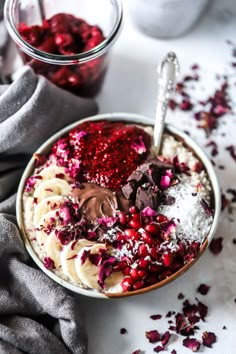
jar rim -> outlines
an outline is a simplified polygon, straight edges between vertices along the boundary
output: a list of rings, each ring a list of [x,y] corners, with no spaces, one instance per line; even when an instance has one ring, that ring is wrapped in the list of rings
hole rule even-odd
[[[24,52],[35,59],[42,60],[47,63],[52,64],[65,65],[69,65],[79,63],[83,63],[99,57],[107,52],[108,50],[114,43],[117,40],[121,30],[123,21],[123,9],[122,5],[121,0],[112,0],[112,2],[116,8],[116,20],[114,25],[109,35],[98,45],[87,52],[70,55],[61,55],[49,53],[40,50],[36,48],[24,40],[19,33],[14,23],[13,18],[13,11],[16,0],[6,0],[4,7],[4,16],[5,24],[10,35],[15,42],[20,48]]]

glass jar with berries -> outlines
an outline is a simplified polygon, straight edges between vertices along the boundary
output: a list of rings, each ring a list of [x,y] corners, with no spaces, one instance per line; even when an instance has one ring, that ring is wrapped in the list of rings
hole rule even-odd
[[[44,76],[56,85],[77,95],[85,97],[93,97],[100,91],[108,65],[109,56],[112,47],[118,37],[122,26],[123,16],[122,6],[120,0],[12,0],[6,0],[4,13],[5,17],[5,22],[9,33],[17,45],[24,62],[31,66],[36,73]]]

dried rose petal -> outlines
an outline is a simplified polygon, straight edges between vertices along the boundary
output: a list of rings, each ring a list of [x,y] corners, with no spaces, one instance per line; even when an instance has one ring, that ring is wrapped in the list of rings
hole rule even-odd
[[[185,297],[184,296],[183,293],[179,293],[178,295],[178,299],[181,300]]]
[[[214,238],[211,242],[209,248],[212,253],[216,255],[220,253],[221,252],[223,248],[223,243],[222,245],[223,239],[222,237],[217,237],[219,238]]]
[[[39,167],[46,163],[47,159],[48,158],[44,155],[36,153],[33,154],[33,155],[35,159],[35,167]]]
[[[97,220],[99,224],[109,228],[113,226],[118,220],[118,217],[101,217],[103,218],[98,218]]]
[[[127,333],[128,332],[126,328],[121,328],[120,330],[120,334],[122,334],[122,335]]]
[[[117,261],[116,257],[110,257],[102,263],[99,270],[98,280],[98,284],[102,287],[100,288],[104,288],[104,283],[106,278],[109,277],[113,270],[113,267],[114,265]]]
[[[204,146],[208,147],[212,147],[211,156],[213,156],[213,157],[217,155],[218,155],[218,147],[215,141],[211,141],[209,142]]]
[[[171,181],[170,177],[166,175],[165,176],[161,176],[160,185],[160,187],[164,190],[168,188],[169,186],[170,188]]]
[[[161,314],[157,314],[155,315],[151,315],[150,318],[154,320],[157,320],[162,318],[162,315]]]
[[[204,331],[202,336],[203,344],[203,345],[211,348],[213,343],[217,342],[216,341],[216,335],[212,332]]]
[[[147,150],[143,140],[142,136],[139,136],[136,141],[131,144],[131,148],[135,150],[138,154],[142,154],[146,152]]]
[[[145,333],[146,337],[149,341],[151,343],[155,343],[161,340],[161,338],[160,333],[156,330],[152,330],[150,331],[146,331]]]
[[[45,268],[50,269],[48,270],[55,269],[55,265],[53,260],[49,257],[45,257],[43,261]]]
[[[194,352],[197,352],[199,350],[201,343],[197,340],[194,338],[187,338],[183,340],[183,345],[189,349],[190,349]]]
[[[174,348],[171,352],[171,354],[177,354],[177,353],[175,349]]]
[[[167,345],[170,339],[171,335],[169,331],[166,331],[163,335],[161,339],[161,342],[164,347],[166,346],[166,343]]]
[[[200,294],[205,295],[207,294],[210,288],[211,287],[205,284],[200,284],[197,290]]]
[[[153,210],[153,209],[148,206],[144,208],[141,212],[143,216],[148,217],[153,217],[157,215],[157,212]]]
[[[141,354],[141,350],[139,349],[137,351],[136,349],[133,353],[132,351],[132,354]]]
[[[156,346],[158,347],[153,348],[153,351],[158,353],[165,350],[165,347],[161,346]]]
[[[209,216],[213,215],[213,211],[209,206],[207,202],[203,199],[201,199],[201,205],[208,216]]]
[[[229,152],[231,156],[234,160],[236,163],[236,154],[235,147],[232,145],[229,146],[225,148],[227,149],[225,150],[229,151]]]
[[[200,317],[204,322],[205,320],[205,318],[208,312],[208,307],[206,305],[199,301],[198,304],[198,310]]]

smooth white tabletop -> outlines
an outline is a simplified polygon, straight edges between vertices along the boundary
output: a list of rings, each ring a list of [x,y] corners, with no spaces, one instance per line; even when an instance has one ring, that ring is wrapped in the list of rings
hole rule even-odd
[[[236,330],[236,256],[236,245],[231,241],[236,235],[236,216],[235,209],[231,216],[225,211],[222,215],[220,224],[216,237],[222,236],[224,248],[220,254],[214,256],[208,249],[201,258],[188,272],[168,286],[144,295],[116,300],[100,300],[82,297],[78,298],[86,321],[89,338],[89,354],[130,354],[137,349],[141,349],[143,354],[152,354],[154,345],[149,343],[145,336],[145,332],[156,328],[162,333],[169,327],[165,315],[170,310],[181,311],[182,302],[176,298],[181,291],[189,301],[193,303],[196,296],[210,308],[205,323],[200,322],[200,329],[195,336],[198,340],[204,330],[215,332],[217,340],[212,349],[201,347],[200,353],[229,354],[236,354],[235,336]],[[215,78],[216,73],[232,72],[231,78],[230,95],[233,99],[232,106],[235,112],[236,104],[236,86],[232,83],[236,81],[236,70],[230,69],[229,63],[232,62],[231,47],[226,43],[226,39],[236,40],[236,0],[210,0],[211,5],[201,20],[192,31],[183,37],[172,40],[158,40],[146,36],[135,30],[126,12],[123,31],[114,49],[104,87],[98,98],[101,113],[108,112],[130,112],[143,114],[149,116],[155,116],[156,82],[156,65],[168,51],[175,51],[179,58],[181,66],[181,76],[188,74],[191,65],[195,63],[199,64],[201,68],[200,73],[201,79],[196,85],[195,95],[206,98],[214,93],[219,84]],[[206,143],[213,139],[219,146],[219,153],[214,159],[217,166],[221,164],[226,166],[225,170],[216,169],[223,192],[228,188],[236,188],[236,163],[230,156],[225,147],[232,144],[236,147],[236,119],[234,115],[227,115],[219,120],[220,125],[208,140],[203,131],[196,128],[196,123],[191,112],[187,113],[178,111],[174,114],[170,110],[167,120],[178,127],[191,132],[191,135],[205,150],[210,157],[210,149],[205,147]],[[174,348],[179,354],[192,353],[189,349],[183,347],[182,343],[183,337],[173,334],[167,349],[164,353],[170,353]],[[201,282],[212,286],[209,292],[205,297],[195,291]],[[148,316],[158,313],[163,314],[163,319],[156,321],[151,320]],[[121,336],[120,331],[123,326],[129,332]],[[223,325],[228,328],[223,330]]]

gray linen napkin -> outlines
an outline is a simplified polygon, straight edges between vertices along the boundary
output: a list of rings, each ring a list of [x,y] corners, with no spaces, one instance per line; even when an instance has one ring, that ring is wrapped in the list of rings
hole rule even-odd
[[[78,300],[69,295],[66,290],[54,282],[36,267],[30,259],[25,249],[16,224],[15,215],[15,194],[23,168],[30,156],[42,142],[60,128],[80,118],[97,112],[97,106],[93,101],[79,98],[49,83],[45,78],[36,76],[30,68],[25,67],[16,80],[9,87],[0,85],[0,270],[0,353],[30,353],[34,354],[69,353],[84,354],[87,350],[87,339],[81,319]]]

